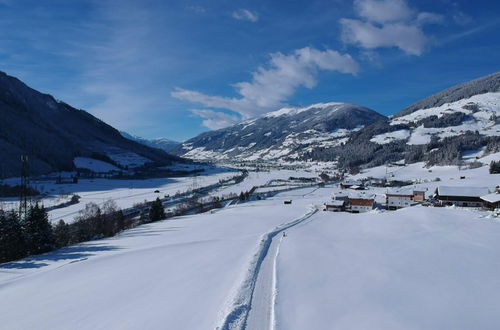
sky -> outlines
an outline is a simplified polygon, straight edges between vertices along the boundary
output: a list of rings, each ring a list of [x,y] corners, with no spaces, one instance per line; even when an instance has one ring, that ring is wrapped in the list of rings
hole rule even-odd
[[[229,0],[134,0],[0,0],[0,70],[18,78],[30,86],[80,109],[84,109],[118,129],[146,138],[166,138],[182,141],[208,130],[221,128],[287,106],[301,106],[325,102],[344,102],[362,105],[388,116],[421,99],[454,85],[500,71],[500,0],[359,0],[251,1]]]

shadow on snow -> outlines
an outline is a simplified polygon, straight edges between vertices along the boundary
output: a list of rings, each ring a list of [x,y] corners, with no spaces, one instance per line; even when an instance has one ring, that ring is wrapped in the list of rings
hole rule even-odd
[[[65,260],[73,260],[72,262],[82,261],[100,252],[118,250],[119,248],[113,246],[98,244],[83,244],[81,245],[71,246],[33,257],[0,265],[0,269],[18,269],[41,268],[49,265],[49,262],[55,262]]]

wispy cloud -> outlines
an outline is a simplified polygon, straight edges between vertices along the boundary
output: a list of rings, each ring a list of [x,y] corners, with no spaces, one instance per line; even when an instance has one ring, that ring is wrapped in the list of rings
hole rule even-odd
[[[258,14],[247,9],[239,9],[232,12],[232,16],[234,19],[252,22],[253,23],[258,22],[259,18]]]
[[[198,14],[202,14],[206,12],[206,8],[202,6],[198,5],[192,5],[187,7],[188,9]]]
[[[428,43],[428,39],[423,30],[423,26],[429,24],[441,24],[444,18],[438,14],[426,12],[419,12],[409,7],[405,0],[356,0],[354,3],[354,10],[360,19],[354,19],[342,18],[340,22],[342,29],[342,39],[344,43],[358,46],[365,49],[373,49],[385,47],[396,47],[410,55],[421,55],[424,51]]]
[[[500,22],[496,21],[492,22],[489,22],[486,24],[478,26],[475,27],[461,32],[449,35],[448,37],[440,41],[441,46],[442,45],[462,39],[476,34],[483,31],[494,27],[500,25]]]
[[[317,85],[316,77],[320,71],[334,71],[346,74],[355,74],[360,70],[357,62],[348,54],[343,55],[333,50],[322,50],[306,47],[295,51],[287,55],[280,53],[271,54],[269,64],[265,67],[259,67],[252,75],[252,81],[236,83],[234,86],[240,97],[234,98],[207,95],[197,91],[178,89],[172,92],[172,96],[187,101],[200,104],[207,107],[231,110],[239,114],[245,119],[257,116],[278,108],[293,95],[298,88],[302,86],[311,89]]]
[[[203,118],[202,125],[212,130],[224,128],[232,125],[240,121],[239,117],[234,115],[230,115],[223,112],[206,109],[195,109],[190,111],[197,116]]]

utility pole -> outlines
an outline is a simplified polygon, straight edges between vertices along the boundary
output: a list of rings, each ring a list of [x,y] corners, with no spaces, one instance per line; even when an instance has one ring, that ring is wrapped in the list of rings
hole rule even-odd
[[[28,189],[29,185],[29,160],[27,155],[21,155],[21,181],[20,194],[19,215],[22,220],[27,216],[28,210],[28,205],[29,193]]]

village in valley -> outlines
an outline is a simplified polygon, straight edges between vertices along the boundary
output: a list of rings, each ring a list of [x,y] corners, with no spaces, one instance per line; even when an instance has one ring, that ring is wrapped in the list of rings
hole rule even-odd
[[[66,1],[0,0],[0,330],[500,330],[500,0],[407,0],[221,1],[177,0],[166,1],[96,0]]]
[[[390,210],[394,210],[419,205],[430,207],[440,207],[451,206],[475,208],[494,211],[500,209],[500,186],[497,186],[493,189],[486,187],[462,187],[438,186],[435,190],[429,192],[429,188],[416,185],[409,187],[394,188],[386,189],[385,200],[378,198],[376,192],[381,189],[372,190],[373,186],[369,186],[371,181],[368,179],[361,181],[344,181],[339,184],[340,190],[333,194],[331,201],[324,204],[324,211],[360,213],[368,212],[376,208]]]

